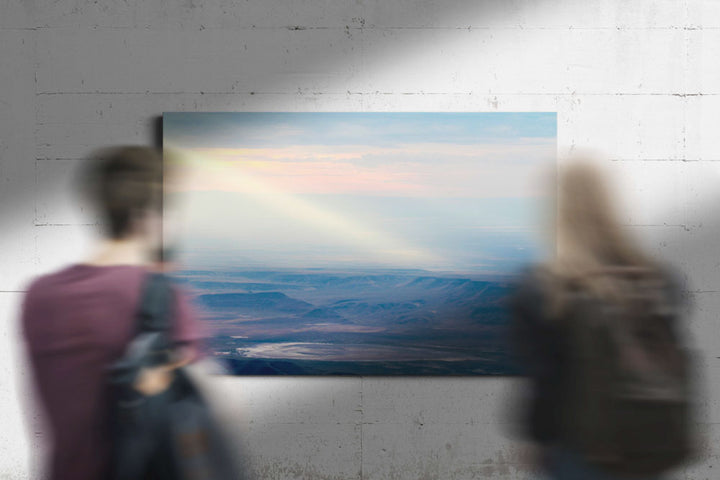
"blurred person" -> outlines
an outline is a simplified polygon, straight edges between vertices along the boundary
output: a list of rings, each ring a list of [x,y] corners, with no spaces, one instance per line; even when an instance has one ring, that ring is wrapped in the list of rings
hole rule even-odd
[[[599,169],[586,161],[576,160],[559,170],[555,226],[556,258],[526,269],[512,300],[513,320],[513,339],[530,386],[521,420],[525,434],[535,443],[541,469],[552,478],[561,480],[660,479],[663,473],[687,460],[694,449],[694,435],[690,428],[691,416],[690,361],[680,333],[685,305],[677,276],[650,258],[623,229],[613,207],[607,183]]]
[[[109,411],[108,367],[121,356],[136,333],[136,317],[144,282],[150,272],[165,270],[167,264],[157,258],[162,246],[163,160],[161,152],[147,147],[116,147],[96,152],[82,178],[82,189],[104,220],[105,236],[91,255],[84,261],[35,279],[30,285],[24,299],[21,322],[38,397],[49,426],[50,450],[48,473],[51,480],[95,480],[109,478],[112,447],[108,421]],[[187,297],[178,292],[173,297],[172,339],[174,346],[173,363],[141,370],[134,385],[138,392],[149,397],[165,391],[173,380],[173,370],[198,356],[198,342],[201,336],[196,319]]]

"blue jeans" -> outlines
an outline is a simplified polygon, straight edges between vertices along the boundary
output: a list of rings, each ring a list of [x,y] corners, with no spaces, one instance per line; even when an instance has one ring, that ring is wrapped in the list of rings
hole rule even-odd
[[[572,450],[562,447],[555,447],[548,454],[546,471],[549,478],[555,480],[661,480],[661,477],[657,475],[638,477],[627,477],[603,472],[591,465],[585,462],[581,456]]]

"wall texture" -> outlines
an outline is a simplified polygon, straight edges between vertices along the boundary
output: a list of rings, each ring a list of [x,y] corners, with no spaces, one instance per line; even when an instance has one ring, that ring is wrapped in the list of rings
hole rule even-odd
[[[702,425],[711,440],[701,462],[678,472],[678,479],[717,479],[720,434],[720,331],[715,324],[720,305],[720,188],[720,61],[720,2],[709,0],[620,1],[528,0],[485,1],[453,0],[237,0],[127,0],[110,2],[83,0],[0,0],[0,317],[0,478],[19,479],[38,473],[33,460],[42,447],[43,429],[28,411],[27,376],[17,339],[16,320],[23,289],[30,277],[81,257],[97,228],[70,193],[73,172],[88,151],[107,144],[151,142],[151,117],[172,111],[557,111],[559,153],[582,147],[599,148],[612,156],[606,161],[624,187],[625,222],[657,255],[684,270],[695,309],[690,322],[707,382]],[[528,479],[527,459],[509,436],[504,413],[513,382],[498,378],[450,379],[214,378],[209,385],[253,472],[263,479]]]

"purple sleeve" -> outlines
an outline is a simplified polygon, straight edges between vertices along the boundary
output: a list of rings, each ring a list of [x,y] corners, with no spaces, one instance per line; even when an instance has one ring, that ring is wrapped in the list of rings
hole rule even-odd
[[[42,287],[38,288],[39,282],[36,278],[28,286],[21,304],[21,320],[20,331],[26,343],[27,347],[31,353],[44,347],[47,339],[53,335],[52,329],[46,324],[44,329],[42,324],[38,327],[38,319],[45,316],[43,310],[47,307],[44,301],[38,299],[38,291],[42,292]],[[50,324],[50,326],[55,326],[55,324]]]

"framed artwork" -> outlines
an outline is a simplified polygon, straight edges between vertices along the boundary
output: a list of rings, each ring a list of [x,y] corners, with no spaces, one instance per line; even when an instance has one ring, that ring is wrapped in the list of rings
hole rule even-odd
[[[236,375],[501,375],[515,373],[505,334],[510,318],[506,303],[514,279],[524,264],[538,260],[546,251],[550,197],[544,186],[554,171],[556,152],[556,115],[552,113],[197,113],[175,112],[163,115],[163,146],[178,152],[182,165],[175,188],[178,195],[168,219],[178,260],[177,280],[187,285],[212,334],[210,349]]]

